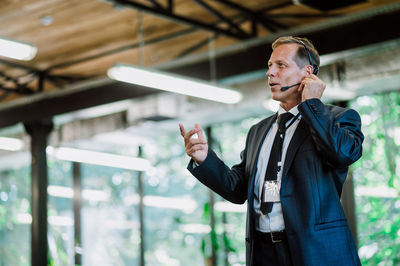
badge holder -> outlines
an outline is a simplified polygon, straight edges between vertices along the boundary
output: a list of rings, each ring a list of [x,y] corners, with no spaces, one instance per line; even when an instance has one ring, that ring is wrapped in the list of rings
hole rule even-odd
[[[280,202],[280,181],[276,180],[266,180],[263,187],[264,190],[263,197],[264,195],[263,202]]]

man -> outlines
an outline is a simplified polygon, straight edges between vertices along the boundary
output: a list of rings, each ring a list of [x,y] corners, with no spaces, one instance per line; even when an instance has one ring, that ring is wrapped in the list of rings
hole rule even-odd
[[[253,266],[262,265],[324,265],[361,265],[340,201],[341,191],[347,175],[349,165],[361,158],[363,137],[359,115],[355,110],[323,104],[320,100],[326,85],[316,76],[319,64],[319,56],[314,47],[307,39],[289,36],[277,39],[272,45],[273,51],[268,62],[267,78],[273,99],[280,102],[279,112],[253,126],[248,133],[245,147],[241,155],[241,162],[229,169],[208,146],[200,126],[196,124],[194,129],[188,131],[180,124],[181,134],[184,138],[186,152],[191,158],[188,168],[191,173],[204,184],[231,202],[241,204],[247,200],[246,263]],[[192,138],[197,132],[198,138]]]

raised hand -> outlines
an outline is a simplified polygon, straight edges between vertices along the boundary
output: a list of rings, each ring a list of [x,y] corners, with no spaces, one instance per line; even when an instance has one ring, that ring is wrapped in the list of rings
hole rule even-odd
[[[302,89],[302,102],[308,99],[316,98],[320,99],[322,96],[326,86],[326,84],[315,75],[311,73],[311,75],[303,79],[298,89],[300,92]]]
[[[188,156],[189,156],[198,163],[202,163],[205,159],[207,157],[208,151],[208,146],[207,141],[199,124],[195,124],[194,128],[191,130],[187,132],[186,131],[183,125],[180,122],[179,126],[181,135],[184,139],[185,146],[185,150]],[[194,137],[195,134],[197,134],[197,138]]]

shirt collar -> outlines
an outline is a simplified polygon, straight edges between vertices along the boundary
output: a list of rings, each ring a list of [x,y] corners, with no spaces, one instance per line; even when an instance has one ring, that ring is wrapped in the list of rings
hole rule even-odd
[[[299,112],[298,109],[298,105],[295,106],[287,112],[291,112],[289,113],[293,114],[293,116],[297,116]],[[280,106],[279,105],[278,115],[285,113],[286,113],[286,110],[284,109]],[[300,116],[297,118],[300,119]]]

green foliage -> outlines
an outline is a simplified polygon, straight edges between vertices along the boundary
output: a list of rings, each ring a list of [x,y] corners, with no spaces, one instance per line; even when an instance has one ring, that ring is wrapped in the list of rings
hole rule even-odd
[[[153,142],[149,143],[143,147],[144,157],[150,159],[154,168],[146,173],[143,179],[145,195],[176,198],[182,198],[183,203],[186,199],[197,203],[197,208],[191,212],[187,212],[177,209],[146,207],[144,211],[145,227],[146,253],[146,265],[200,265],[204,262],[201,253],[201,235],[196,233],[184,232],[181,227],[187,225],[199,224],[202,218],[201,216],[202,212],[201,207],[208,198],[208,193],[205,187],[197,182],[186,169],[188,158],[185,154],[183,141],[177,130],[176,134],[168,136],[161,136]]]
[[[400,261],[400,179],[400,170],[398,166],[400,162],[400,92],[392,92],[379,95],[360,97],[352,103],[352,107],[359,111],[362,118],[365,140],[363,146],[363,156],[354,166],[353,170],[356,192],[356,210],[358,226],[359,252],[363,265],[399,265]]]
[[[21,215],[29,215],[30,184],[29,167],[16,170],[12,169],[5,171],[0,174],[0,265],[30,265],[30,225],[21,221]]]

